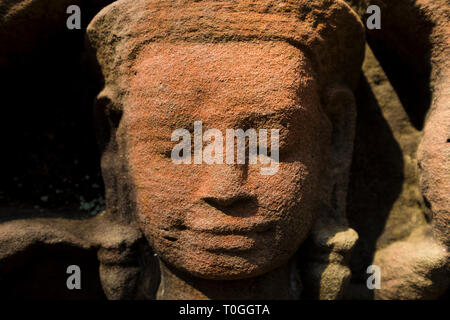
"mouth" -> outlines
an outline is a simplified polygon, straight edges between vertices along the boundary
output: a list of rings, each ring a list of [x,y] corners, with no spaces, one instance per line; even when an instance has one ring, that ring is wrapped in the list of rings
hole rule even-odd
[[[202,251],[206,251],[215,254],[246,254],[258,248],[262,248],[268,246],[273,240],[276,221],[267,220],[255,217],[245,219],[241,218],[236,221],[229,221],[237,218],[233,217],[226,217],[227,222],[222,221],[225,219],[219,219],[213,218],[204,219],[202,218],[186,221],[185,227],[181,230],[174,232],[160,230],[162,236],[167,242],[177,246],[177,242],[181,241],[184,245],[192,246]]]
[[[204,231],[193,231],[189,230],[191,242],[192,245],[200,249],[213,253],[242,253],[251,251],[259,248],[266,247],[271,241],[273,233],[272,232],[272,228],[263,227],[265,228],[257,231],[253,230],[244,232],[239,229],[234,228],[233,232],[210,232],[210,230]]]
[[[160,230],[162,235],[165,240],[176,245],[175,243],[179,242],[213,253],[233,254],[246,252],[269,245],[273,240],[276,225],[279,219],[275,219],[274,214],[263,208],[259,207],[257,199],[246,195],[239,194],[232,197],[207,197],[203,198],[188,210],[181,226],[165,230]]]
[[[273,228],[275,221],[272,221],[264,219],[246,219],[243,221],[228,221],[226,222],[222,220],[230,220],[228,219],[217,219],[213,219],[203,220],[199,220],[191,221],[187,226],[190,231],[197,233],[205,233],[213,235],[246,235],[262,233],[269,231]]]
[[[189,212],[186,217],[186,228],[195,233],[201,233],[213,235],[247,235],[263,233],[269,231],[274,227],[275,221],[262,214],[256,198],[247,194],[239,193],[229,197],[224,196],[218,197],[203,197],[195,210]]]

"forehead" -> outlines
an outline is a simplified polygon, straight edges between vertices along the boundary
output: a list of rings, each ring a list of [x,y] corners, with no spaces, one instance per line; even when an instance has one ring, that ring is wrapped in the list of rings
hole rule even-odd
[[[308,60],[300,50],[285,42],[257,42],[197,43],[151,43],[140,53],[133,68],[133,75],[128,84],[130,89],[129,102],[125,111],[136,118],[143,115],[153,118],[155,126],[159,119],[172,119],[176,123],[177,119],[226,121],[230,117],[245,117],[250,114],[263,116],[269,114],[282,112],[300,106],[307,96],[311,96],[311,90],[315,90],[315,83]]]

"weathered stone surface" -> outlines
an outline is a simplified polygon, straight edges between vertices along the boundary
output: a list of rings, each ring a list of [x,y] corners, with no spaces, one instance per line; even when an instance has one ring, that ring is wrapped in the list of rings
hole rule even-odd
[[[110,216],[106,211],[93,218],[87,219],[77,219],[45,218],[13,220],[0,224],[0,282],[3,283],[15,266],[14,262],[19,254],[33,251],[40,252],[53,247],[62,247],[96,252],[100,263],[100,278],[103,290],[109,299],[121,299],[148,298],[153,284],[147,281],[158,282],[158,266],[152,262],[153,256],[149,252],[140,232],[134,227],[125,223],[119,223],[116,218]],[[27,263],[26,256],[22,258]]]
[[[422,299],[436,299],[440,297],[449,286],[448,267],[448,256],[446,247],[436,241],[431,237],[427,228],[414,230],[408,238],[403,241],[398,241],[376,252],[373,263],[381,267],[382,273],[382,286],[380,290],[375,291],[375,299],[403,299],[407,300]]]
[[[353,196],[349,199],[351,220],[361,226],[365,224],[371,236],[366,237],[360,233],[361,243],[356,247],[354,265],[358,264],[362,276],[361,256],[371,254],[370,246],[375,245],[375,262],[382,264],[387,271],[386,277],[390,279],[382,289],[374,292],[376,298],[432,299],[440,295],[447,289],[449,276],[448,263],[448,238],[450,205],[448,188],[450,184],[448,136],[450,132],[449,117],[448,83],[450,30],[448,26],[449,7],[446,1],[355,1],[350,1],[363,18],[368,5],[379,5],[382,11],[382,29],[367,31],[368,42],[381,64],[383,71],[370,53],[363,69],[376,100],[366,106],[374,103],[379,106],[398,145],[391,148],[390,156],[381,161],[374,162],[387,169],[393,177],[382,180],[376,177],[366,188],[378,193],[376,188],[385,183],[385,195],[392,207],[380,201],[374,202],[375,197],[366,192]],[[356,148],[358,158],[358,141],[372,141],[376,143],[389,140],[382,137],[365,138],[359,133]],[[364,222],[356,215],[366,210],[377,220]],[[374,128],[375,121],[364,120],[364,127],[359,131],[367,133]],[[360,113],[363,118],[374,111],[360,109]],[[357,203],[366,194],[369,204]],[[367,153],[365,162],[371,163]],[[392,259],[396,255],[404,260]],[[359,160],[355,158],[357,171]]]
[[[435,299],[444,295],[449,285],[448,253],[450,193],[449,106],[449,7],[446,1],[349,1],[354,11],[342,1],[208,1],[120,0],[106,7],[93,20],[87,31],[86,52],[100,90],[95,103],[95,117],[102,157],[102,172],[105,182],[107,211],[96,217],[50,217],[4,213],[0,225],[0,283],[11,289],[15,284],[4,279],[33,251],[38,253],[41,248],[72,248],[97,255],[102,290],[109,299],[305,299]],[[174,144],[170,136],[175,129],[184,128],[193,131],[194,121],[202,121],[203,130],[280,128],[280,164],[275,176],[260,175],[260,165],[203,164],[175,165],[170,158]],[[0,1],[0,40],[4,49],[0,54],[0,68],[44,48],[43,44],[64,28],[67,2],[29,1]],[[360,20],[369,4],[379,4],[383,11],[382,30],[367,31],[369,49],[359,79],[364,52],[364,29]],[[365,269],[372,263],[381,267],[381,290],[367,290]],[[110,1],[77,2],[94,10]]]

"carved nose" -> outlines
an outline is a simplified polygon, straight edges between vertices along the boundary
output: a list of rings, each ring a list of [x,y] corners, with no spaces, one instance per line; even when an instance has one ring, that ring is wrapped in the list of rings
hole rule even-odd
[[[247,179],[247,165],[235,165],[221,164],[219,165],[212,165],[208,167],[208,175],[203,188],[204,192],[203,196],[207,198],[211,197],[225,204],[230,202],[232,198],[241,197],[242,199],[243,188]]]
[[[202,200],[209,204],[210,205],[217,208],[228,208],[235,207],[241,205],[246,205],[255,200],[255,197],[252,196],[247,194],[241,193],[242,194],[238,194],[230,196],[208,196],[202,197]]]
[[[245,165],[218,165],[211,169],[208,184],[204,190],[201,199],[209,205],[229,215],[236,216],[248,216],[253,215],[257,208],[257,198],[245,190],[245,185],[247,177],[247,169]]]
[[[233,196],[224,196],[208,197],[204,197],[201,199],[209,205],[226,214],[230,216],[241,217],[246,217],[253,216],[257,211],[258,205],[256,197],[252,196],[248,194],[241,193]]]

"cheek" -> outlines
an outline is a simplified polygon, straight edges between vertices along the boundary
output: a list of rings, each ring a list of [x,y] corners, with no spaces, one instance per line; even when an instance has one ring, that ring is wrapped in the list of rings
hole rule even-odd
[[[248,181],[248,185],[257,196],[260,206],[264,207],[277,212],[286,212],[287,209],[292,209],[300,203],[303,207],[313,208],[312,202],[320,202],[321,190],[321,184],[324,172],[326,159],[326,148],[318,142],[317,144],[306,144],[307,140],[305,138],[297,144],[295,149],[285,155],[281,154],[277,174],[266,176],[260,174],[260,166],[255,166],[249,170]]]
[[[259,206],[278,213],[284,212],[288,208],[294,206],[297,201],[301,198],[302,189],[308,177],[307,169],[302,163],[298,162],[288,163],[282,161],[279,165],[277,173],[273,175],[267,176],[261,174],[259,165],[249,169],[249,172],[247,185],[250,191],[257,196],[258,200]]]
[[[149,222],[153,225],[176,224],[183,218],[184,213],[193,203],[193,195],[196,189],[195,181],[199,181],[200,170],[196,170],[195,166],[183,165],[175,165],[169,159],[154,155],[145,159],[139,158],[133,158],[130,154],[130,172],[133,182],[134,193],[136,197],[136,203],[137,215],[141,221]]]
[[[320,179],[320,173],[315,168],[311,168],[300,162],[289,162],[287,163],[281,163],[277,174],[272,177],[264,179],[256,179],[253,183],[258,186],[254,188],[258,194],[258,200],[259,206],[263,208],[267,215],[275,218],[278,222],[274,236],[274,243],[279,248],[283,248],[287,250],[296,250],[298,246],[306,237],[309,233],[313,222],[319,211],[322,197]]]

